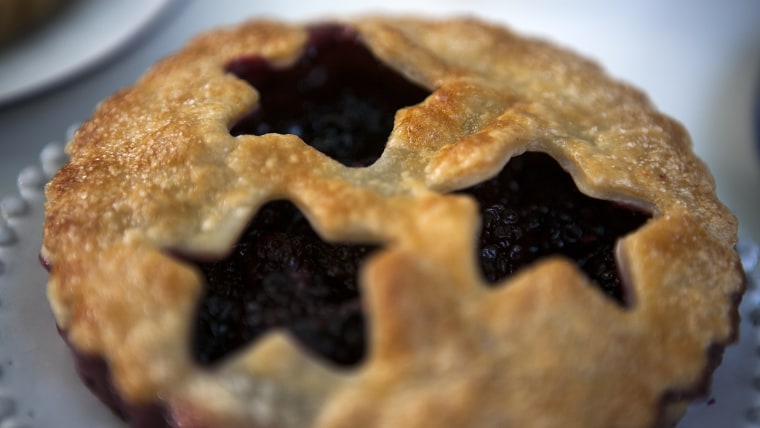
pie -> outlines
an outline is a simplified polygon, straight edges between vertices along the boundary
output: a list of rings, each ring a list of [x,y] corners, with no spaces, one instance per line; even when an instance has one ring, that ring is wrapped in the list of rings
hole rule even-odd
[[[149,70],[136,83],[105,99],[66,147],[72,159],[48,184],[42,260],[50,272],[48,296],[60,333],[71,348],[85,384],[133,427],[540,427],[591,428],[672,426],[691,399],[705,392],[725,346],[734,341],[744,280],[735,250],[737,222],[717,199],[712,175],[693,152],[687,130],[660,112],[641,92],[606,75],[599,66],[567,50],[478,19],[366,16],[350,19],[302,23],[256,20],[202,34]]]

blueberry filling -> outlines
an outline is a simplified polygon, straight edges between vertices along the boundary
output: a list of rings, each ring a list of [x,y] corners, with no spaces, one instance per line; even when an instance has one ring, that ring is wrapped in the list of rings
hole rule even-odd
[[[510,160],[496,177],[462,191],[478,200],[482,219],[482,227],[479,243],[479,261],[483,275],[493,284],[503,279],[524,266],[549,255],[560,254],[572,259],[605,294],[622,306],[627,306],[625,290],[621,282],[614,255],[614,247],[618,238],[640,227],[649,218],[647,214],[612,202],[591,198],[581,193],[568,173],[563,170],[555,160],[546,154],[529,152]]]
[[[199,364],[213,364],[274,328],[285,329],[309,351],[342,367],[360,363],[366,352],[365,321],[357,279],[358,268],[374,246],[323,242],[300,211],[288,201],[274,201],[262,206],[227,258],[215,261],[194,262],[205,275],[206,289],[198,310],[192,344],[193,353]],[[348,166],[368,166],[382,155],[397,109],[420,102],[428,93],[381,64],[362,44],[355,32],[343,26],[311,27],[309,41],[302,56],[291,67],[279,68],[258,57],[241,58],[228,64],[227,70],[251,83],[260,93],[260,104],[230,129],[232,134],[294,133],[323,153]],[[493,284],[542,257],[559,253],[572,259],[606,295],[624,307],[627,303],[613,253],[617,238],[643,225],[648,215],[607,201],[593,199],[580,193],[569,175],[547,154],[527,153],[510,160],[498,176],[463,191],[479,201],[482,220],[478,257],[484,277]]]
[[[339,365],[349,366],[360,362],[365,352],[364,318],[356,277],[361,261],[373,250],[373,246],[329,243],[319,238],[301,212],[292,204],[286,201],[274,201],[262,206],[228,257],[222,260],[209,262],[195,262],[206,278],[206,288],[197,317],[192,351],[201,364],[211,364],[255,339],[272,328],[286,328],[300,343],[313,352]]]
[[[358,266],[375,247],[366,245],[328,243],[319,238],[301,212],[288,201],[274,201],[262,206],[226,259],[208,262],[195,262],[206,278],[206,290],[197,315],[193,346],[194,357],[202,364],[212,364],[237,349],[241,348],[272,328],[286,329],[304,346],[312,352],[338,365],[349,366],[360,363],[366,352],[365,320],[357,279]],[[527,153],[512,159],[496,177],[461,191],[474,197],[479,203],[482,221],[479,245],[480,267],[487,280],[493,284],[537,260],[552,254],[561,254],[573,260],[606,295],[622,306],[627,306],[626,293],[619,276],[613,250],[617,239],[641,226],[649,218],[646,214],[614,203],[585,196],[578,190],[570,176],[550,156],[540,153]]]
[[[231,135],[276,133],[297,135],[314,148],[347,166],[367,166],[375,162],[381,155],[393,126],[395,112],[401,108],[417,104],[429,95],[428,91],[412,83],[377,60],[361,42],[357,34],[349,28],[335,25],[311,27],[306,48],[295,64],[286,68],[278,68],[260,57],[247,57],[234,60],[227,65],[227,71],[247,81],[260,92],[260,101],[258,106],[234,125],[231,130]]]

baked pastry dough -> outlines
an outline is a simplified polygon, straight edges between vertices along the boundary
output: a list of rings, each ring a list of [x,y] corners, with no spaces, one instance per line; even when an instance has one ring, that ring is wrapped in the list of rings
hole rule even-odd
[[[140,81],[103,101],[67,147],[71,160],[48,185],[42,258],[50,270],[49,299],[58,324],[91,387],[135,426],[213,427],[317,427],[466,426],[599,428],[667,426],[691,397],[703,391],[724,347],[736,337],[737,307],[744,285],[735,250],[736,220],[716,198],[712,176],[693,153],[686,130],[656,110],[642,93],[605,75],[598,66],[566,50],[475,19],[430,20],[407,17],[363,17],[330,26],[254,21],[200,35],[177,53],[157,63]],[[352,304],[362,308],[366,322],[366,351],[339,362],[302,344],[297,329],[272,327],[234,349],[203,358],[194,350],[198,315],[209,277],[199,265],[228,256],[249,222],[274,204],[290,203],[323,242],[363,247]],[[488,279],[478,260],[497,253],[476,243],[484,220],[470,189],[494,178],[523,156],[544,156],[562,167],[583,195],[641,217],[632,229],[611,241],[623,296],[615,302],[590,284],[597,281],[566,256],[541,256],[511,274]],[[419,100],[396,111],[392,131],[377,158],[352,166],[301,137],[281,131],[231,132],[244,117],[266,108],[266,85],[286,91],[298,86],[240,77],[301,67],[320,37],[366,46],[374,59],[411,85],[422,91]],[[301,77],[317,85],[324,79],[322,68]],[[227,334],[228,324],[220,324],[210,336]]]

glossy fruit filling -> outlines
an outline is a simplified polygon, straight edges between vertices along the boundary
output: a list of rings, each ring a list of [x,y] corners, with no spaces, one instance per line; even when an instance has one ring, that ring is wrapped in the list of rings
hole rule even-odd
[[[206,290],[199,307],[192,346],[196,359],[203,364],[212,364],[275,328],[290,332],[307,351],[340,366],[359,364],[366,353],[365,321],[357,275],[364,258],[375,249],[371,246],[325,242],[317,235],[301,212],[288,201],[273,201],[260,208],[228,258],[211,262],[195,262],[206,277]],[[227,70],[251,83],[261,94],[260,105],[231,129],[232,134],[294,133],[323,153],[348,166],[367,166],[382,155],[397,109],[423,101],[427,93],[375,60],[353,31],[339,26],[312,27],[309,42],[301,58],[291,67],[279,68],[260,58],[241,58],[230,63]],[[626,305],[626,292],[620,280],[613,252],[616,239],[643,225],[648,215],[607,201],[593,199],[580,193],[569,175],[548,154],[527,153],[511,160],[497,177],[463,191],[479,201],[482,219],[478,256],[483,276],[493,284],[532,262],[552,254],[562,254],[572,259],[606,295],[621,305]]]
[[[269,133],[294,134],[302,138],[305,143],[347,166],[367,166],[375,162],[381,155],[393,126],[395,112],[404,107],[417,104],[430,95],[428,91],[412,83],[377,60],[361,42],[357,34],[346,26],[324,25],[310,28],[309,41],[300,58],[291,67],[279,68],[259,57],[240,58],[228,64],[227,71],[250,83],[260,93],[260,101],[254,110],[237,122],[231,130],[232,135],[250,134],[259,135]]]
[[[200,363],[210,364],[254,340],[271,329],[278,328],[287,330],[312,352],[339,365],[351,365],[360,361],[365,354],[363,310],[356,278],[361,261],[374,249],[369,245],[336,244],[325,242],[316,234],[300,210],[287,201],[274,201],[262,206],[228,257],[220,261],[197,263],[206,278],[206,292],[197,315],[193,346],[194,354]]]
[[[621,305],[627,305],[627,293],[621,281],[614,255],[614,248],[618,238],[639,228],[650,217],[643,212],[608,201],[591,198],[581,193],[568,173],[549,155],[529,152],[511,159],[496,177],[462,191],[474,197],[479,203],[482,225],[479,242],[479,261],[483,275],[493,284],[541,258],[557,254],[571,258],[605,294]]]

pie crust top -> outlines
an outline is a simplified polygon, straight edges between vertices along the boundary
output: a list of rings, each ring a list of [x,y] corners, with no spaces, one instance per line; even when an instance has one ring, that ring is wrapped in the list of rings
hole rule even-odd
[[[370,16],[341,20],[381,62],[431,93],[421,103],[398,110],[384,153],[367,167],[346,167],[289,134],[231,135],[230,127],[257,104],[259,92],[224,68],[231,60],[255,56],[283,68],[297,60],[308,39],[307,25],[260,20],[203,34],[158,63],[133,85],[104,100],[67,146],[71,160],[48,185],[42,257],[50,267],[49,298],[58,326],[78,353],[97,356],[107,362],[113,385],[127,403],[162,403],[173,426],[391,427],[400,426],[599,427],[651,427],[664,421],[667,405],[697,393],[714,366],[711,354],[736,338],[736,307],[744,285],[735,250],[737,221],[716,198],[714,181],[694,152],[685,128],[657,110],[640,91],[608,77],[599,66],[564,49],[473,18],[431,20],[413,17]],[[287,332],[273,330],[212,367],[199,365],[191,356],[188,343],[204,281],[196,268],[174,253],[201,258],[223,257],[262,204],[277,198],[293,202],[324,241],[370,243],[379,247],[361,267],[359,281],[368,322],[368,355],[355,367],[340,368],[305,353]],[[589,280],[570,260],[549,256],[488,287],[476,263],[476,241],[480,221],[474,199],[453,192],[494,177],[510,159],[527,151],[547,153],[568,171],[583,194],[643,210],[651,216],[644,225],[618,241],[615,251],[621,277],[631,295],[629,307],[618,306],[588,285]]]

